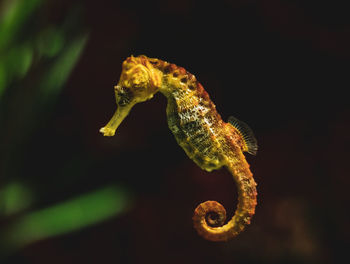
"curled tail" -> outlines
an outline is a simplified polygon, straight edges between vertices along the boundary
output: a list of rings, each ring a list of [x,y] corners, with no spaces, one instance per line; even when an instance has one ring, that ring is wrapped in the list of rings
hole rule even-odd
[[[238,189],[238,204],[234,215],[231,220],[224,224],[226,217],[226,210],[221,204],[215,201],[207,201],[198,205],[194,212],[193,220],[194,222],[194,226],[198,233],[207,240],[216,241],[226,241],[236,236],[243,231],[246,225],[250,224],[250,221],[255,212],[255,207],[257,203],[256,195],[257,197],[256,184],[249,169],[249,166],[242,153],[242,159],[231,162],[226,166],[230,172],[232,174]]]

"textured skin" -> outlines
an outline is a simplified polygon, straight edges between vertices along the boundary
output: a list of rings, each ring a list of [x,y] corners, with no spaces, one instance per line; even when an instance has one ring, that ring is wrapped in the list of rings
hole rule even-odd
[[[113,136],[117,128],[135,104],[151,99],[155,93],[159,91],[167,97],[168,102],[166,111],[167,111],[168,124],[178,143],[192,160],[203,170],[210,171],[225,166],[233,176],[238,189],[238,206],[232,219],[225,224],[226,212],[223,206],[215,201],[208,201],[201,204],[196,208],[193,216],[194,226],[199,234],[207,240],[216,241],[225,241],[236,236],[249,224],[255,211],[257,191],[256,186],[243,152],[247,149],[241,133],[232,125],[223,121],[217,112],[214,104],[210,99],[208,94],[194,76],[183,68],[164,61],[144,56],[135,57],[131,56],[124,61],[121,76],[117,86],[115,86],[115,94],[118,107],[110,122],[100,130],[106,136]]]

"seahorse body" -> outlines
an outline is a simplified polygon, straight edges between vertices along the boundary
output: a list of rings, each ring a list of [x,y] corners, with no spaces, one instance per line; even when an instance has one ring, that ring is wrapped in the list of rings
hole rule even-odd
[[[159,91],[167,97],[167,110],[168,126],[173,133],[178,143],[186,153],[200,168],[209,171],[225,166],[233,176],[238,189],[238,206],[232,219],[225,224],[226,212],[223,206],[215,201],[208,201],[201,204],[196,208],[193,216],[194,226],[199,234],[206,239],[214,241],[226,241],[241,232],[250,221],[255,211],[257,191],[256,186],[243,152],[256,153],[257,149],[257,143],[252,133],[246,124],[232,117],[227,124],[222,120],[208,94],[194,76],[183,68],[164,61],[144,56],[135,57],[131,56],[124,61],[121,76],[117,86],[115,86],[115,94],[118,107],[110,122],[100,130],[106,136],[113,136],[117,128],[135,104],[151,99],[155,93]]]

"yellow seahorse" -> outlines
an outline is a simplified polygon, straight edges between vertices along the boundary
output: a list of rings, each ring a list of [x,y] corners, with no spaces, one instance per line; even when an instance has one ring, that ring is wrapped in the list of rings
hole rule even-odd
[[[215,201],[209,201],[202,203],[195,209],[193,219],[197,232],[206,239],[213,241],[225,241],[236,236],[249,224],[255,212],[256,200],[256,185],[243,152],[247,152],[255,155],[257,151],[257,142],[248,126],[244,123],[231,116],[226,124],[217,112],[214,104],[210,99],[208,94],[194,76],[183,68],[161,60],[144,56],[135,57],[131,56],[123,62],[121,77],[115,88],[117,110],[107,125],[99,130],[106,136],[113,136],[117,128],[135,104],[151,99],[155,93],[159,91],[167,97],[168,104],[166,109],[169,127],[179,144],[190,158],[201,168],[209,172],[225,166],[233,176],[238,189],[238,206],[232,219],[225,224],[226,212],[223,206]]]

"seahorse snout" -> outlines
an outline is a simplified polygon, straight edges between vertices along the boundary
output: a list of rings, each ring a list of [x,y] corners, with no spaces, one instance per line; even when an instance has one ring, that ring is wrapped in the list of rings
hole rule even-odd
[[[131,103],[124,106],[122,106],[118,105],[117,109],[111,119],[106,126],[100,129],[100,132],[103,133],[104,136],[114,136],[115,134],[116,129],[118,128],[122,121],[123,121],[130,111],[134,104],[131,104]]]

